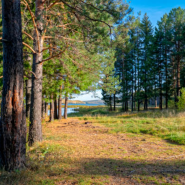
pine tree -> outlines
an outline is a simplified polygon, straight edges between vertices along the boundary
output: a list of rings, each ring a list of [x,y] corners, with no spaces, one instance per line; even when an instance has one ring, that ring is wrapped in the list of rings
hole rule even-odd
[[[0,166],[6,170],[10,171],[23,168],[25,166],[26,146],[26,122],[24,109],[23,98],[23,64],[22,41],[22,30],[21,17],[20,0],[13,0],[5,1],[7,0],[2,0],[2,11],[3,33],[3,39],[2,37],[3,45],[3,87],[1,112],[0,131]]]
[[[141,42],[141,85],[144,91],[144,98],[143,96],[144,102],[144,110],[147,110],[148,108],[148,101],[151,95],[151,90],[150,92],[151,86],[151,81],[152,77],[151,64],[150,55],[152,42],[153,34],[153,30],[152,25],[147,14],[145,14],[141,22],[140,28],[141,30],[141,38],[139,39],[143,40]]]

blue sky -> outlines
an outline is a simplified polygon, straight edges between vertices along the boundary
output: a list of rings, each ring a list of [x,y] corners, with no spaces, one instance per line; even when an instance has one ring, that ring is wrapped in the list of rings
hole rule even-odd
[[[141,19],[145,12],[146,13],[147,13],[150,19],[154,26],[156,26],[157,22],[165,13],[169,13],[172,8],[176,8],[180,6],[180,7],[185,8],[185,0],[131,0],[130,2],[130,6],[133,8],[135,13],[141,11]]]
[[[176,8],[180,6],[180,7],[185,9],[185,0],[131,0],[130,3],[130,7],[132,7],[133,8],[136,15],[137,15],[137,13],[141,11],[141,19],[145,12],[146,13],[147,13],[154,27],[155,25],[156,27],[157,22],[165,13],[169,13],[172,8]],[[99,99],[96,97],[92,97],[94,96],[93,93],[88,93],[90,94],[81,95],[76,97],[75,100],[95,100]],[[97,91],[97,94],[100,100],[101,97],[101,91]],[[127,2],[129,2],[128,0]]]

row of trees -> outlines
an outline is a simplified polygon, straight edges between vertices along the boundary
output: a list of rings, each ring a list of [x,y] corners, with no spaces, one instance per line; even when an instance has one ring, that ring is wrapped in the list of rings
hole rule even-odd
[[[157,28],[153,29],[152,25],[146,13],[141,21],[139,17],[133,18],[128,30],[119,31],[115,37],[116,53],[116,61],[113,76],[119,79],[119,84],[114,92],[115,93],[109,93],[103,98],[110,104],[111,104],[108,98],[114,98],[116,103],[121,103],[124,111],[128,111],[129,106],[128,105],[130,101],[131,110],[140,110],[142,104],[145,111],[147,110],[149,105],[153,104],[161,109],[165,106],[165,108],[168,108],[169,100],[174,100],[176,108],[178,100],[181,94],[180,90],[184,85],[184,78],[185,40],[184,34],[185,30],[185,10],[179,7],[171,10],[169,14],[165,14],[157,24]],[[119,44],[120,37],[126,33],[128,37],[124,41],[122,38],[122,45]]]
[[[42,141],[42,130],[41,119],[48,107],[47,104],[50,103],[51,121],[55,118],[61,119],[61,100],[64,96],[67,105],[68,97],[73,93],[79,93],[83,90],[94,90],[102,77],[103,76],[108,76],[110,71],[112,71],[109,60],[105,53],[112,53],[111,46],[112,28],[116,25],[118,21],[123,20],[131,11],[127,3],[124,3],[120,0],[113,1],[111,0],[74,0],[70,1],[56,0],[2,0],[2,36],[1,40],[3,44],[3,75],[2,73],[3,82],[0,130],[0,166],[9,171],[25,167],[26,145],[26,117],[30,120],[28,139],[29,145],[32,146],[35,142]],[[58,112],[57,109],[57,100],[58,102]],[[23,100],[26,100],[24,105]],[[108,70],[103,69],[108,68]]]

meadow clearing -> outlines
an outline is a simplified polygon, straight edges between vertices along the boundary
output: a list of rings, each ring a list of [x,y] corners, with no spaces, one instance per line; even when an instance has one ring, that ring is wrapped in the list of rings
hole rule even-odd
[[[22,171],[16,171],[12,173],[1,171],[0,184],[34,184],[51,185],[55,184],[78,185],[104,185],[112,185],[159,184],[168,185],[172,184],[176,185],[185,184],[185,113],[171,110],[161,112],[157,110],[153,111],[143,112],[124,113],[116,112],[108,113],[106,107],[80,107],[77,113],[70,114],[68,120],[57,121],[50,123],[43,121],[43,133],[44,141],[35,145],[31,148],[27,147],[27,168]]]

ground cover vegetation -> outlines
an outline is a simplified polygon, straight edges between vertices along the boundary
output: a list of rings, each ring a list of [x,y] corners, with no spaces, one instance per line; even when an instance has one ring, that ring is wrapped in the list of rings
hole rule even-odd
[[[2,184],[138,184],[153,184],[183,184],[185,180],[183,175],[184,171],[184,135],[185,127],[183,110],[185,106],[184,73],[185,39],[184,35],[185,29],[185,10],[179,7],[172,9],[170,13],[163,16],[154,29],[146,13],[143,18],[135,15],[129,4],[120,0],[89,0],[85,1],[79,0],[70,1],[56,0],[1,0],[1,43],[0,86],[2,94],[0,130],[0,176]],[[79,112],[71,114],[74,118],[67,119],[67,112],[68,102],[73,94],[78,94],[82,91],[93,91],[97,89],[102,89],[103,100],[107,106],[93,107],[81,107],[77,109]],[[65,110],[64,119],[62,119],[62,99],[65,99]],[[50,109],[50,116],[48,120],[48,109]],[[164,105],[167,110],[162,112]]]
[[[183,138],[174,140],[167,137],[168,133],[173,136],[177,133],[183,132],[184,122],[185,117],[184,113],[167,112],[167,111],[162,112],[158,111],[154,112],[132,113],[111,113],[112,115],[106,116],[102,114],[96,115],[91,114],[97,109],[105,109],[97,107],[88,111],[89,113],[82,116],[78,117],[74,117],[75,115],[68,119],[56,120],[50,123],[43,123],[43,135],[44,141],[27,148],[27,168],[22,171],[17,171],[10,173],[2,171],[0,178],[0,184],[67,184],[71,185],[78,184],[83,185],[98,184],[116,184],[120,185],[125,184],[163,184],[167,185],[174,184],[184,184],[184,164],[185,154],[184,156],[185,147]]]

